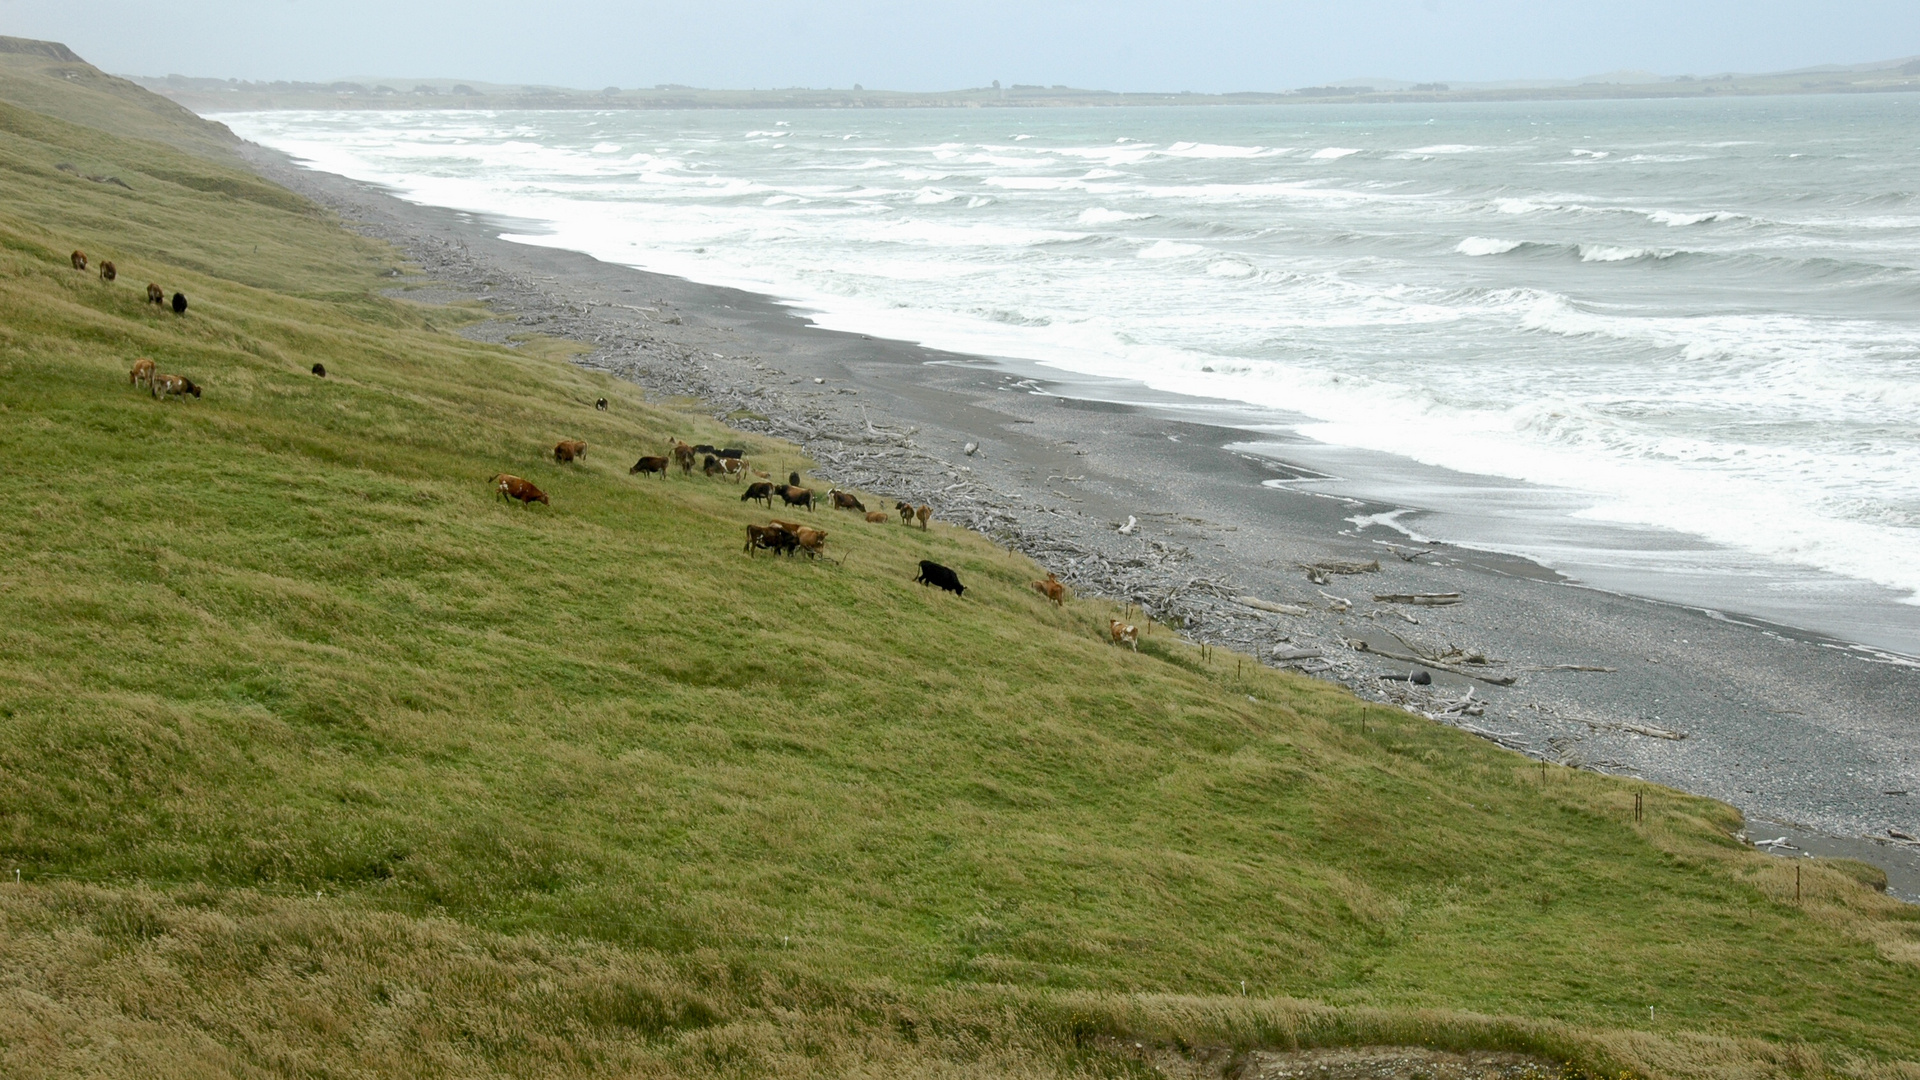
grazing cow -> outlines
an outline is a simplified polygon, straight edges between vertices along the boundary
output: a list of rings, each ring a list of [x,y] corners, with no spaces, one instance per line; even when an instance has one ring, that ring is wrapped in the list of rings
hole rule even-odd
[[[1115,645],[1125,644],[1129,646],[1136,652],[1138,651],[1138,637],[1137,626],[1110,619],[1109,623],[1111,643]]]
[[[870,511],[865,514],[865,520],[869,523],[883,524],[889,521],[890,517],[887,513],[880,511]]]
[[[103,261],[100,267],[100,275],[104,282],[113,283],[117,277],[117,269],[115,265],[111,260]]]
[[[325,378],[327,374],[324,364],[320,363],[314,363],[310,369],[312,374],[317,377]]]
[[[642,456],[630,470],[630,474],[643,473],[657,473],[664,479],[670,463],[668,458],[663,456]]]
[[[739,501],[759,500],[763,501],[770,511],[773,492],[773,485],[766,482],[757,482],[747,486]]]
[[[518,499],[525,507],[536,501],[550,506],[549,496],[536,486],[522,478],[508,474],[498,474],[492,479],[496,490],[503,499]]]
[[[694,445],[692,449],[696,454],[715,455],[718,453],[718,448],[710,444],[703,443]]]
[[[588,446],[584,441],[574,440],[564,440],[556,444],[553,452],[556,463],[566,463],[583,460]]]
[[[190,395],[197,399],[201,397],[202,389],[185,376],[154,373],[149,381],[153,397],[158,398]]]
[[[952,569],[928,560],[920,560],[920,574],[913,580],[924,585],[932,585],[960,596],[964,596],[964,586],[960,583],[956,573]]]
[[[723,458],[719,459],[718,463],[722,473],[738,481],[744,479],[747,470],[743,460],[736,458]]]
[[[740,448],[723,448],[717,451],[717,455],[723,459],[743,460],[745,451]]]
[[[176,315],[183,315],[187,309],[188,305],[187,299],[182,292],[174,292],[171,302],[171,308]]]
[[[671,449],[670,453],[675,463],[681,467],[684,475],[690,476],[694,462],[695,452],[693,447],[683,442],[676,442]]]
[[[792,532],[795,537],[800,549],[811,558],[821,556],[827,535],[826,531],[803,527]]]
[[[83,251],[75,250],[70,256],[73,269],[80,271],[86,271],[88,264],[88,257]]]
[[[778,525],[760,526],[748,524],[746,528],[747,536],[746,546],[743,550],[750,556],[755,549],[764,549],[779,553],[791,554],[798,545],[798,539],[795,533]]]
[[[130,371],[129,378],[130,385],[136,385],[146,384],[150,386],[153,380],[156,365],[154,361],[148,358],[140,358],[135,363]]]
[[[904,501],[896,501],[895,508],[899,514],[903,525],[909,525],[912,523],[914,514],[914,507],[910,504]]]
[[[703,475],[710,478],[719,475],[724,475],[725,469],[717,457],[712,454],[706,454],[703,461],[702,468]]]
[[[805,506],[811,513],[814,509],[813,493],[809,489],[786,485],[782,485],[774,489],[788,506]]]
[[[865,513],[865,508],[858,498],[851,493],[841,491],[837,489],[831,489],[828,494],[832,508],[837,509],[852,510]]]
[[[606,398],[602,397],[596,400],[595,407],[598,411],[608,411],[608,403]]]
[[[164,306],[166,302],[165,292],[156,283],[149,283],[147,287],[147,297],[149,302],[155,305]]]
[[[1053,573],[1049,573],[1045,580],[1029,582],[1030,587],[1059,607],[1063,607],[1067,590],[1065,585],[1057,580]]]
[[[932,510],[930,506],[926,504],[921,504],[915,510],[915,515],[923,531],[927,529]]]

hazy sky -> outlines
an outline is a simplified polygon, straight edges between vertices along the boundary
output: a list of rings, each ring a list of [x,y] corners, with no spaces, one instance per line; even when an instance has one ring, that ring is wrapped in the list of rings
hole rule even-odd
[[[599,88],[672,82],[711,87],[799,86],[940,89],[1017,82],[1113,89],[1216,91],[1289,88],[1360,76],[1471,81],[1537,77],[1567,78],[1627,68],[1674,74],[1772,70],[1920,55],[1920,0],[1117,0],[1105,4],[1064,0],[544,0],[0,0],[0,33],[60,40],[109,72],[316,80],[347,76],[448,77]]]

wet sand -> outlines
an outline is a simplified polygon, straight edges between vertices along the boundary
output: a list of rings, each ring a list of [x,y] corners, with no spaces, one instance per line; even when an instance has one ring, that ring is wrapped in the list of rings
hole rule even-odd
[[[739,427],[796,441],[821,464],[816,475],[843,486],[931,504],[941,519],[967,525],[1028,552],[1083,596],[1135,602],[1193,636],[1349,685],[1358,695],[1415,709],[1535,757],[1648,780],[1727,801],[1755,819],[1846,842],[1846,853],[1887,867],[1896,890],[1919,902],[1920,845],[1890,835],[1920,836],[1920,669],[1830,637],[1745,617],[1590,588],[1524,559],[1457,546],[1418,544],[1385,521],[1418,520],[1418,497],[1392,503],[1331,494],[1314,483],[1326,449],[1249,422],[1244,408],[1069,375],[1018,361],[950,354],[908,343],[822,330],[768,297],[610,265],[574,252],[500,240],[501,232],[537,232],[537,227],[406,203],[371,186],[295,167],[275,151],[249,150],[261,172],[335,209],[354,227],[397,244],[423,271],[397,294],[424,303],[483,298],[501,317],[469,332],[495,341],[528,331],[575,338],[593,349],[578,361],[667,394],[696,398]],[[1458,592],[1460,603],[1434,607],[1375,601],[1376,595]],[[1309,572],[1309,565],[1378,562],[1377,572]],[[1428,670],[1430,688],[1380,678]],[[1287,614],[1239,603],[1242,596],[1306,613]]]

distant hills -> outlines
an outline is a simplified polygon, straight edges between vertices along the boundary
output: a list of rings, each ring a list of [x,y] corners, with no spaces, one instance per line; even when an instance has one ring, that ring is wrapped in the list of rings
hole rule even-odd
[[[1262,104],[1352,102],[1499,101],[1699,97],[1920,91],[1920,56],[1861,64],[1826,66],[1763,74],[1662,75],[1641,71],[1619,71],[1575,79],[1492,82],[1413,82],[1384,78],[1360,78],[1283,90],[1216,94],[1115,92],[1055,85],[1013,84],[930,92],[825,88],[711,89],[672,84],[640,88],[586,89],[434,78],[360,77],[329,82],[247,81],[170,75],[163,77],[130,76],[131,81],[198,112],[273,109],[506,109],[855,108],[1021,107]]]

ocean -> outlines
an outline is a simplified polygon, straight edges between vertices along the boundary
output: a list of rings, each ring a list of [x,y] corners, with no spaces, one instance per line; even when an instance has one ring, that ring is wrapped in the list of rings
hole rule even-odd
[[[1527,554],[1591,584],[1768,618],[1911,654],[1920,647],[1920,94],[1722,100],[1132,109],[597,112],[266,112],[217,116],[240,134],[324,169],[387,186],[410,200],[536,222],[520,238],[638,267],[783,297],[821,324],[1245,406],[1242,414],[1312,440],[1337,492],[1397,496],[1431,512],[1406,531]],[[1256,442],[1245,452],[1299,454]]]

